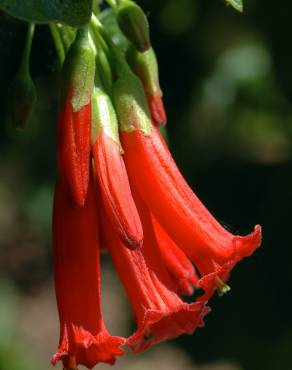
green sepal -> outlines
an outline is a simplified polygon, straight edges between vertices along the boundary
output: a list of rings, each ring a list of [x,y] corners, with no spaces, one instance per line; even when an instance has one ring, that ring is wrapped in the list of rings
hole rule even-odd
[[[88,29],[87,27],[78,30],[76,37],[69,50],[64,63],[62,71],[62,78],[61,101],[62,107],[67,101],[68,97],[70,97],[70,101],[74,112],[78,111],[90,101],[94,86],[95,64],[95,55],[96,53],[91,41]]]
[[[91,136],[91,142],[92,146],[95,144],[101,131],[102,131],[119,145],[121,153],[122,154],[123,152],[119,138],[118,123],[116,113],[112,103],[108,95],[99,87],[95,86],[92,96],[92,113]]]
[[[151,47],[146,51],[142,53],[137,50],[133,47],[130,47],[127,52],[126,56],[128,62],[132,69],[138,77],[142,80],[145,90],[151,94],[154,95],[161,93],[159,82],[158,66],[156,56],[152,47]]]
[[[225,0],[227,4],[232,6],[235,9],[240,12],[243,12],[243,1],[241,0]]]
[[[119,3],[117,14],[117,18],[118,24],[120,28],[125,35],[134,45],[139,51],[143,52],[149,49],[151,45],[150,38],[149,30],[149,26],[147,18],[143,11],[137,4],[132,1],[128,0],[124,0]]]
[[[126,73],[125,67],[122,73],[114,84],[112,92],[114,104],[117,113],[120,131],[130,132],[136,130],[141,130],[145,135],[149,135],[151,132],[151,120],[145,93],[141,82],[130,70]]]

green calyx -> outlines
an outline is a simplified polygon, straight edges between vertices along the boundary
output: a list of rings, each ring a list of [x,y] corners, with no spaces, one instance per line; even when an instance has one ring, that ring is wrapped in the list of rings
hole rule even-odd
[[[113,73],[113,83],[111,89],[111,96],[118,119],[120,131],[128,131],[141,130],[145,135],[149,135],[151,131],[151,120],[146,97],[143,86],[140,80],[131,70],[124,57],[124,55],[114,43],[105,29],[96,17],[93,16],[91,20],[91,25],[93,29],[96,39],[101,38],[107,47],[106,55],[110,61]]]
[[[119,4],[117,11],[117,18],[118,24],[120,28],[125,35],[134,45],[139,51],[143,52],[149,49],[151,45],[150,38],[149,30],[149,26],[147,18],[143,11],[137,4],[132,1],[128,0],[122,0]]]
[[[92,113],[91,136],[91,141],[92,147],[96,142],[100,133],[103,132],[114,141],[119,145],[121,154],[123,154],[123,152],[119,138],[118,127],[118,123],[116,113],[111,101],[108,95],[99,87],[95,86],[92,96]]]
[[[85,105],[89,103],[93,91],[95,70],[95,49],[91,41],[89,32],[87,27],[78,30],[76,37],[69,50],[63,66],[63,79],[61,95],[63,106],[69,98],[74,112],[78,111]]]
[[[129,72],[125,73],[120,77],[117,80],[113,85],[113,89],[112,91],[114,104],[117,114],[119,123],[120,131],[130,132],[136,130],[141,130],[145,135],[149,135],[151,132],[151,122],[150,115],[142,83],[133,73]]]
[[[135,74],[142,80],[145,90],[152,95],[162,94],[160,88],[159,81],[158,66],[156,56],[152,47],[151,47],[146,51],[142,53],[138,51],[133,47],[130,47],[127,53],[127,60]]]

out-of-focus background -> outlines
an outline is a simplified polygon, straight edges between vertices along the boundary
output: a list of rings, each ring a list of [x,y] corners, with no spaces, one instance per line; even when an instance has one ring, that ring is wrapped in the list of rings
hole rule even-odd
[[[247,234],[257,222],[263,226],[263,245],[254,255],[237,266],[231,277],[232,292],[223,298],[215,297],[211,300],[212,311],[206,318],[206,328],[197,330],[193,336],[184,336],[170,343],[161,344],[141,355],[129,354],[117,362],[116,369],[195,370],[274,370],[292,369],[292,317],[291,313],[292,279],[291,265],[292,257],[292,67],[292,2],[288,0],[244,0],[245,12],[241,16],[221,0],[140,0],[140,4],[149,16],[153,44],[158,56],[161,80],[168,117],[169,145],[183,173],[197,194],[218,219],[235,233]],[[18,66],[23,47],[25,24],[0,13],[0,278],[0,370],[46,370],[51,368],[49,361],[57,345],[58,337],[58,322],[52,280],[51,243],[51,216],[52,194],[55,177],[55,139],[58,73],[54,49],[47,26],[37,27],[32,53],[32,64],[33,77],[38,89],[38,101],[32,122],[24,133],[18,133],[6,127],[5,116],[7,90]],[[127,302],[107,256],[102,256],[103,303],[106,323],[114,334],[127,334],[133,326],[133,319]],[[101,364],[100,369],[110,368]]]

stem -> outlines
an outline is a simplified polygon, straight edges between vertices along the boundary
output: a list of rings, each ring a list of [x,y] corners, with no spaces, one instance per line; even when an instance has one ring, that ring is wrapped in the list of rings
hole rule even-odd
[[[100,2],[102,1],[99,1],[95,0],[93,3],[93,12],[96,16],[97,15],[100,13]]]
[[[56,26],[54,23],[50,23],[49,25],[51,33],[55,46],[60,66],[62,66],[65,58],[65,52],[64,48],[60,35]]]
[[[117,8],[117,4],[118,5],[116,0],[105,0],[108,4],[109,6],[113,8]]]
[[[35,27],[34,23],[30,23],[28,27],[25,43],[23,55],[20,69],[23,74],[27,76],[31,75],[30,74],[29,70],[30,70],[29,66],[30,62],[30,57],[31,49],[34,33]]]
[[[96,36],[96,38],[103,39],[103,42],[105,42],[110,52],[114,58],[116,70],[117,75],[121,75],[124,73],[132,73],[130,68],[127,63],[123,58],[120,51],[116,45],[113,42],[102,24],[96,16],[92,14],[92,16],[90,22],[93,30]]]

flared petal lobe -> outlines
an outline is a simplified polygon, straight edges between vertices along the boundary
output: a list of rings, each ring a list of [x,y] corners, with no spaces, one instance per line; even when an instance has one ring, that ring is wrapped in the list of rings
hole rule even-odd
[[[54,202],[53,223],[54,271],[56,293],[60,322],[60,337],[58,350],[51,360],[54,365],[58,360],[62,360],[65,368],[69,367],[69,363],[73,358],[77,365],[82,364],[91,369],[97,362],[106,362],[111,364],[115,362],[115,357],[124,353],[119,346],[125,342],[123,338],[110,336],[105,327],[101,316],[100,299],[100,277],[99,254],[98,225],[98,219],[93,190],[93,185],[90,181],[87,201],[83,208],[73,208],[67,200],[66,195],[60,183],[56,184]]]
[[[260,227],[256,227],[254,236],[241,237],[233,235],[222,227],[199,200],[187,184],[179,171],[158,130],[152,126],[150,135],[144,135],[142,131],[137,129],[130,132],[123,131],[120,136],[125,153],[124,157],[129,177],[136,187],[139,193],[157,220],[173,240],[195,264],[202,275],[213,271],[213,269],[208,270],[208,261],[213,261],[221,265],[233,259],[240,259],[250,254],[260,245],[261,235]]]
[[[132,336],[128,338],[127,343],[135,352],[140,352],[163,340],[171,339],[185,333],[190,334],[198,327],[203,326],[203,316],[208,313],[209,309],[205,306],[205,302],[201,302],[189,304],[183,302],[180,297],[176,294],[174,285],[163,263],[161,256],[152,227],[150,214],[143,204],[139,202],[138,208],[144,231],[144,242],[141,248],[131,251],[125,248],[112,231],[105,217],[102,217],[103,221],[103,228],[106,234],[107,244],[113,259],[115,267],[120,277],[129,299],[137,321],[137,330]],[[137,204],[136,196],[135,200]]]

